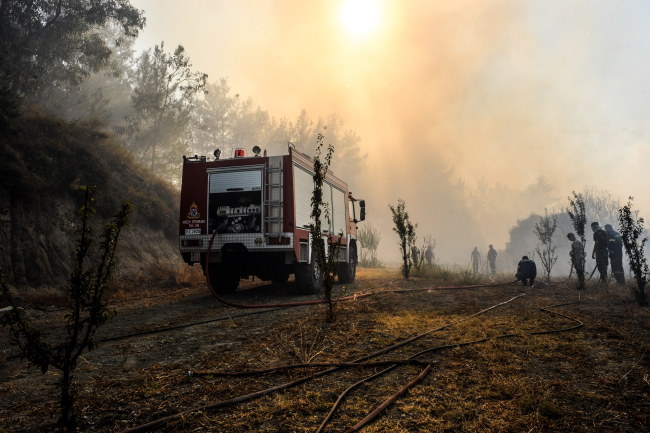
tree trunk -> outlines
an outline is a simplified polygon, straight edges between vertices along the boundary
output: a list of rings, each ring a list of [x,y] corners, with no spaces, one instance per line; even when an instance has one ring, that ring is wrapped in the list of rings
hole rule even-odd
[[[71,366],[65,365],[61,382],[61,399],[60,403],[61,407],[61,416],[58,422],[59,427],[62,432],[73,432],[76,428],[75,417],[73,411],[73,397],[71,391],[71,381],[72,377],[71,372]]]
[[[646,292],[644,287],[642,287],[638,290],[637,295],[637,300],[640,306],[646,306],[648,305],[648,301]]]

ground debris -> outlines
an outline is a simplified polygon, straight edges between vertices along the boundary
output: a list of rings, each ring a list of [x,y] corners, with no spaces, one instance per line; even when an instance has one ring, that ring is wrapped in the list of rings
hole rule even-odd
[[[579,294],[567,285],[551,284],[541,292],[530,293],[505,306],[442,330],[376,360],[401,359],[421,350],[480,340],[484,342],[439,350],[417,359],[435,362],[427,376],[392,403],[364,431],[372,432],[447,431],[474,431],[633,432],[649,430],[650,364],[649,309],[638,307],[627,292],[603,292],[591,287]],[[84,355],[76,375],[82,431],[103,433],[118,432],[163,417],[275,386],[308,374],[302,369],[252,377],[190,377],[187,372],[256,370],[303,362],[346,363],[409,337],[459,319],[519,294],[522,287],[506,285],[482,289],[464,290],[428,290],[388,293],[339,306],[336,322],[326,324],[319,305],[245,315],[221,304],[201,290],[185,290],[170,297],[143,298],[117,307],[118,315],[103,328],[99,337],[112,337],[168,325],[204,322],[193,326],[101,343],[97,349]],[[342,391],[382,367],[367,369],[349,368],[252,401],[222,409],[191,412],[170,424],[167,431],[314,432]],[[50,373],[43,375],[18,359],[8,359],[0,365],[0,432],[51,432],[56,418],[56,377]],[[346,431],[421,372],[421,365],[404,365],[354,389],[324,431]],[[370,270],[359,268],[357,287],[346,287],[347,291],[433,288],[437,282],[424,279],[408,282],[399,281],[397,270]],[[267,303],[274,298],[282,303],[302,298],[261,283],[246,285],[234,297]],[[567,304],[551,309],[584,322],[584,327],[569,332],[535,336],[530,333],[570,326],[568,319],[539,309],[558,304]],[[5,332],[0,335],[3,347],[11,347]],[[517,333],[517,338],[490,338]]]

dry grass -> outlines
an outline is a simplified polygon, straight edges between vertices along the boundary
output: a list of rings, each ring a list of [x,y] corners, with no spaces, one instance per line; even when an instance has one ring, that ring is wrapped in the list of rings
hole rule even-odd
[[[366,432],[551,432],[629,432],[648,431],[650,419],[648,415],[650,360],[648,355],[650,312],[637,306],[627,292],[611,287],[607,291],[593,288],[579,294],[562,285],[547,285],[543,288],[526,289],[526,295],[507,305],[433,333],[406,347],[385,355],[381,359],[404,358],[420,350],[507,334],[519,336],[431,352],[420,359],[434,362],[433,372],[383,413],[381,417],[362,430]],[[340,305],[335,323],[326,324],[317,308],[282,310],[273,314],[232,319],[232,323],[192,330],[187,336],[197,334],[206,341],[205,349],[198,349],[183,360],[165,359],[138,370],[123,371],[118,369],[106,375],[107,359],[98,357],[79,367],[90,379],[79,391],[86,431],[117,432],[165,415],[250,393],[310,374],[313,370],[299,370],[252,377],[186,377],[184,371],[232,371],[249,370],[303,362],[332,362],[353,360],[399,341],[458,320],[518,294],[522,286],[505,286],[490,289],[426,291],[382,295]],[[289,389],[225,409],[192,411],[162,431],[261,432],[314,432],[340,393],[356,381],[380,370],[379,368],[345,369]],[[325,431],[344,431],[419,373],[422,367],[402,366],[352,391]],[[1,389],[5,407],[1,413],[20,427],[13,431],[47,431],[46,424],[17,423],[42,410],[48,399],[25,396],[6,381]],[[427,287],[447,284],[423,278],[402,282],[395,269],[367,270],[360,267],[356,290]],[[577,304],[554,308],[560,312],[584,321],[586,326],[575,331],[545,335],[528,335],[533,332],[570,326],[572,321],[543,311],[538,307],[579,300]],[[139,344],[154,345],[148,339]]]
[[[163,292],[176,291],[181,291],[188,288],[201,286],[205,280],[202,272],[200,266],[188,266],[184,264],[170,263],[155,263],[146,266],[140,273],[126,277],[116,278],[113,284],[113,291],[109,298],[114,301],[127,301],[134,298],[140,298],[159,295]]]
[[[111,302],[126,302],[134,300],[180,292],[190,288],[203,286],[205,279],[199,265],[191,267],[184,264],[172,263],[156,263],[145,266],[139,274],[124,276],[114,278],[111,284],[111,290],[106,298]],[[20,288],[12,290],[14,295],[20,302],[32,308],[48,310],[66,307],[67,300],[64,288],[54,287],[41,287],[39,288]]]
[[[66,295],[63,290],[56,288],[41,288],[37,289],[29,288],[21,289],[14,291],[14,295],[23,302],[29,305],[44,308],[53,306],[60,307],[66,305]]]

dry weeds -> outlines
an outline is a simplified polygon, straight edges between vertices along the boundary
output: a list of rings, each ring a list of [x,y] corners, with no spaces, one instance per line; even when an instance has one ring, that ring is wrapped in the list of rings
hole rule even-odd
[[[86,355],[79,369],[78,394],[84,431],[117,432],[165,416],[274,386],[310,374],[314,370],[298,370],[251,377],[188,377],[187,371],[243,371],[304,362],[336,362],[353,360],[396,342],[455,321],[526,291],[526,295],[507,305],[432,334],[406,347],[384,355],[380,359],[401,359],[425,349],[509,334],[519,335],[436,351],[420,358],[434,362],[432,372],[362,431],[367,432],[595,432],[637,432],[649,430],[650,311],[637,306],[628,292],[612,286],[579,292],[559,283],[529,288],[514,285],[480,289],[387,293],[338,306],[337,322],[324,324],[324,314],[316,307],[285,309],[258,315],[236,317],[243,312],[222,307],[197,288],[169,297],[134,302],[116,318],[110,332],[126,333],[133,327],[153,326],[156,317],[163,323],[199,320],[208,315],[229,315],[230,320],[149,337],[114,342]],[[193,411],[165,427],[162,431],[261,432],[314,432],[342,390],[381,368],[344,369],[296,387],[224,409]],[[23,364],[8,359],[0,370],[1,432],[42,432],[52,428],[55,374],[42,375]],[[353,391],[325,430],[329,432],[345,431],[398,389],[419,374],[421,366],[401,366]],[[417,289],[431,287],[441,283],[422,277],[403,283],[395,269],[361,270],[356,284],[345,289],[352,294],[374,289]],[[528,335],[539,330],[560,329],[573,325],[570,320],[544,312],[539,307],[569,302],[578,302],[553,309],[586,323],[582,328],[569,332],[544,335]],[[252,286],[236,296],[256,298],[269,286]],[[135,366],[118,360],[136,358]],[[281,291],[275,295],[285,301],[287,295]]]

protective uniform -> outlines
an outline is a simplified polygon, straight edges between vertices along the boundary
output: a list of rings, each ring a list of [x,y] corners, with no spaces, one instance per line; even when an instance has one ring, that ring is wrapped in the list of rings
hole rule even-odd
[[[417,267],[419,267],[420,263],[420,249],[415,246],[413,246],[411,250],[412,263]]]
[[[591,256],[596,260],[596,264],[600,275],[600,282],[606,282],[607,280],[608,254],[609,255],[608,249],[609,237],[606,231],[600,227],[598,223],[594,222],[591,226],[593,231],[594,249]]]
[[[433,262],[433,257],[434,255],[431,246],[428,246],[425,252],[425,257],[428,266],[432,266]]]
[[[471,254],[473,273],[478,273],[479,269],[480,258],[480,254],[477,249],[477,247],[474,247],[474,249]]]
[[[531,260],[526,256],[523,256],[521,261],[518,264],[517,272],[515,276],[516,279],[522,281],[523,285],[527,286],[528,285],[533,286],[537,271],[535,262]]]
[[[495,249],[494,249],[492,245],[489,245],[489,249],[487,254],[487,258],[490,266],[491,272],[493,275],[496,274],[496,261],[497,253]]]
[[[572,232],[567,236],[572,243],[570,253],[572,263],[577,275],[579,284],[578,287],[580,289],[584,289],[584,285],[585,281],[584,276],[584,271],[585,257],[584,248],[582,243],[579,239],[578,240]]]
[[[623,264],[623,245],[621,235],[613,229],[611,225],[605,224],[605,230],[608,235],[608,247],[611,270],[618,284],[624,285],[625,283]]]

